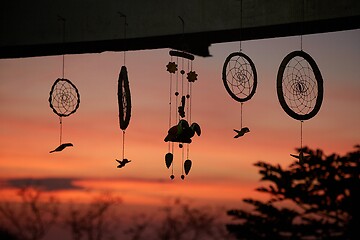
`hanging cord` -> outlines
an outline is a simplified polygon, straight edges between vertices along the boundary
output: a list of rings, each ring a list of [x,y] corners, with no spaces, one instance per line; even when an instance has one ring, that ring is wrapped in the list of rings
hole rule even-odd
[[[123,57],[124,67],[126,64],[126,54],[127,48],[126,43],[127,37],[126,32],[127,34],[126,30],[128,23],[127,24],[127,19],[126,15],[120,12],[117,13],[119,14],[121,18],[124,18],[124,34],[123,32],[124,38],[124,44]]]
[[[176,74],[176,79],[175,94],[175,105],[177,108],[178,104],[179,92],[178,93],[179,89],[178,90],[179,86],[179,71],[177,71]],[[176,120],[180,119],[179,118],[179,114],[178,111],[174,111],[176,112]],[[178,66],[178,57],[176,57],[176,63]]]
[[[172,73],[169,72],[170,76],[169,91],[169,125],[168,123],[169,130],[171,128],[172,124],[171,109],[172,111]],[[170,152],[170,149],[171,143],[169,140],[168,145],[168,152]],[[172,61],[172,55],[170,61],[171,63]]]
[[[65,18],[59,15],[58,16],[58,20],[61,21],[62,21],[62,53],[63,51],[62,58],[62,79],[64,79],[65,75],[65,55],[64,50],[65,38],[66,20]],[[62,142],[62,131],[63,125],[62,120],[62,116],[59,116],[60,134],[59,138],[60,144],[61,146]]]
[[[175,161],[173,161],[173,163],[171,165],[171,172],[173,176],[174,174],[174,169]],[[174,152],[174,144],[172,141],[171,146],[172,149],[171,150],[172,155]]]
[[[125,130],[121,131],[123,132],[122,147],[122,159],[125,159]]]
[[[65,55],[64,51],[65,37],[66,21],[67,20],[63,17],[59,15],[58,16],[58,20],[61,21],[62,21],[62,53],[63,51],[62,58],[62,79],[64,79],[65,73]]]
[[[60,146],[62,142],[62,116],[59,117],[60,127]]]
[[[302,17],[301,27],[300,42],[300,47],[302,52],[303,50],[303,39],[304,29],[305,13],[305,0],[303,0],[302,3],[302,13],[300,14],[302,14],[301,18]]]
[[[180,58],[182,59],[182,63],[181,78],[181,96],[184,96],[184,73],[185,75],[184,70],[184,58]]]
[[[189,115],[188,113],[189,118],[189,122],[193,121],[192,120],[192,87],[193,83],[191,82],[189,82]],[[191,63],[190,66],[190,71],[194,70],[193,69],[193,61],[189,62]]]
[[[242,112],[243,104],[245,103],[241,103],[240,106],[240,126],[242,130]]]
[[[302,119],[300,122],[300,150],[302,153],[302,125],[304,121]]]
[[[186,99],[187,103],[186,106],[186,115],[188,119],[189,124],[191,124],[191,91],[191,85],[192,85],[190,81],[188,81],[187,84],[187,94]],[[192,71],[192,61],[188,61],[187,71],[189,72]],[[187,152],[186,156],[188,160],[189,158],[190,145],[188,142],[187,145]],[[190,66],[191,63],[191,68]]]
[[[240,50],[238,51],[242,52],[242,9],[243,5],[242,4],[242,0],[240,0],[240,31],[239,38],[240,36],[239,48]]]
[[[180,20],[182,24],[182,32],[181,47],[181,51],[184,51],[184,47],[185,31],[185,23],[182,17],[180,16],[177,17],[180,19]]]
[[[182,148],[182,177],[184,174],[184,148]]]

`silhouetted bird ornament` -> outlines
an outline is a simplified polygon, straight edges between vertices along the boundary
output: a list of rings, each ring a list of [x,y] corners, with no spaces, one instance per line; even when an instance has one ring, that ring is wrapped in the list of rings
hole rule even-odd
[[[244,135],[245,133],[250,132],[249,128],[248,127],[244,127],[240,130],[238,130],[234,129],[234,130],[237,134],[238,135],[234,136],[234,138],[238,138]]]
[[[307,155],[304,155],[304,152],[301,150],[300,149],[299,155],[290,154],[290,156],[291,156],[298,159],[300,164],[303,164],[304,162],[304,160],[306,160],[311,156]]]
[[[117,159],[115,160],[120,164],[116,167],[119,168],[121,168],[125,166],[127,163],[131,162],[131,160],[125,159],[121,160],[123,161]]]
[[[50,152],[50,153],[57,152],[61,151],[67,147],[72,146],[74,145],[71,143],[64,143],[60,145],[55,149],[51,151]]]
[[[181,119],[178,124],[172,127],[168,130],[168,133],[164,140],[166,142],[170,141],[171,142],[187,143],[191,143],[192,142],[191,138],[195,135],[195,132],[199,137],[201,134],[201,130],[200,126],[196,123],[192,123],[190,127],[189,124],[186,120],[182,119]]]

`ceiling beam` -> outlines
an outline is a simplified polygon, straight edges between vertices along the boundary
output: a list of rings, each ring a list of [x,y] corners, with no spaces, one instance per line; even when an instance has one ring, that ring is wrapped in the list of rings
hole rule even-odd
[[[41,0],[33,1],[21,0],[19,1],[6,1],[1,11],[0,22],[0,58],[12,58],[57,55],[66,54],[99,53],[106,51],[140,50],[147,49],[172,48],[186,51],[199,56],[210,56],[209,49],[210,44],[217,43],[300,35],[355,29],[360,29],[360,0],[345,0],[339,1],[319,0],[225,0],[220,2],[216,0],[194,0],[166,2],[159,0],[146,1],[136,0],[128,0],[124,1],[110,0],[99,1],[93,0],[82,1],[70,0],[55,1]],[[125,17],[120,15],[119,11],[125,15],[127,24],[125,30]]]

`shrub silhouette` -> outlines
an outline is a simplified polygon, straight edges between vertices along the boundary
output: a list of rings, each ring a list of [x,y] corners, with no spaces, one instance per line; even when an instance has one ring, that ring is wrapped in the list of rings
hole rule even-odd
[[[228,215],[233,217],[234,222],[227,225],[227,230],[239,239],[275,239],[360,239],[359,228],[360,180],[360,148],[358,144],[353,151],[341,156],[334,154],[327,156],[320,150],[302,149],[311,156],[304,160],[304,164],[300,164],[296,161],[284,170],[280,165],[275,165],[263,162],[258,162],[254,164],[258,168],[261,175],[261,180],[271,182],[268,186],[255,189],[271,196],[267,202],[247,198],[242,200],[254,207],[253,212],[236,209],[227,211]]]

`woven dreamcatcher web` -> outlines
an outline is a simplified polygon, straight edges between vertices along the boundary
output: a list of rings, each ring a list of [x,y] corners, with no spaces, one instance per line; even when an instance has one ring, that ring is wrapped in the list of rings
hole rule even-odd
[[[61,151],[67,147],[74,145],[71,143],[62,143],[62,117],[67,117],[76,112],[79,107],[80,101],[80,95],[78,90],[74,84],[70,80],[62,78],[58,78],[54,83],[51,88],[50,94],[49,101],[50,106],[54,113],[59,116],[60,126],[60,145],[49,153]]]
[[[79,107],[80,101],[80,95],[78,90],[74,84],[68,79],[58,78],[54,83],[51,89],[50,94],[49,100],[50,106],[55,114],[56,114],[60,117],[66,117],[76,112]]]
[[[74,145],[71,143],[62,143],[62,124],[63,126],[62,118],[67,117],[76,112],[79,107],[80,101],[80,95],[78,90],[74,84],[69,80],[64,77],[65,67],[65,56],[63,53],[62,58],[62,78],[58,78],[53,84],[50,91],[49,102],[51,108],[55,114],[59,116],[60,128],[60,145],[49,153],[58,152],[63,150],[67,147]],[[62,21],[63,25],[63,45],[65,42],[65,18],[58,16],[60,21]]]
[[[307,120],[315,116],[320,109],[323,98],[323,80],[319,69],[314,60],[306,53],[302,51],[294,51],[286,56],[283,60],[278,71],[277,82],[277,91],[279,102],[286,113],[293,118],[297,120]]]
[[[223,68],[222,77],[225,88],[230,96],[235,100],[239,102],[243,102],[247,101],[251,99],[255,93],[257,84],[257,75],[254,63],[252,61],[248,56],[241,52],[232,52],[226,59],[224,63]]]
[[[279,102],[284,111],[291,117],[300,121],[300,149],[298,155],[290,154],[293,157],[298,159],[300,164],[302,164],[310,157],[304,153],[303,144],[303,122],[312,118],[319,112],[323,99],[323,79],[319,69],[314,59],[310,55],[303,51],[303,24],[300,30],[301,31],[300,40],[300,51],[293,51],[286,56],[281,63],[278,71],[277,80],[277,94]],[[302,21],[305,22],[305,17],[306,1],[302,0]]]
[[[234,129],[237,134],[233,138],[238,138],[242,136],[246,133],[250,131],[248,127],[243,127],[243,120],[242,122],[243,114],[243,103],[251,99],[254,95],[256,90],[257,84],[257,74],[255,66],[251,59],[247,55],[242,52],[241,44],[242,22],[242,0],[240,0],[240,48],[239,52],[234,52],[229,55],[225,60],[223,65],[222,76],[223,83],[226,90],[231,97],[236,101],[241,103],[240,107],[241,107],[240,111],[241,117],[240,122],[241,128],[240,130]]]
[[[281,63],[278,71],[277,80],[277,94],[279,102],[284,111],[291,117],[300,121],[301,126],[300,135],[300,150],[299,155],[290,154],[294,157],[298,159],[301,165],[307,157],[304,154],[302,145],[303,137],[303,130],[302,125],[304,120],[308,120],[315,116],[319,112],[323,99],[323,79],[316,63],[312,57],[303,51],[295,51],[288,54]]]

